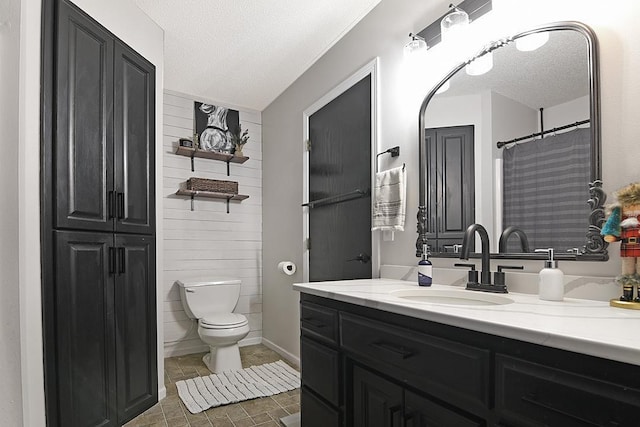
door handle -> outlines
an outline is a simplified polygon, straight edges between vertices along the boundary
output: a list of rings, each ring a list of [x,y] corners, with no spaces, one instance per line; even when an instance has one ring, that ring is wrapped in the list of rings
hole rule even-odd
[[[126,272],[126,257],[125,248],[123,247],[119,247],[118,250],[118,255],[119,260],[118,264],[118,274],[122,274]]]
[[[366,264],[370,262],[371,258],[368,254],[364,253],[361,253],[355,258],[347,260],[348,262],[352,261],[356,261]]]
[[[107,194],[107,202],[108,218],[112,220],[115,216],[115,192],[113,191],[108,191]]]
[[[115,270],[115,265],[116,261],[115,256],[115,248],[113,247],[109,247],[108,250],[108,256],[109,274],[114,274]]]
[[[125,211],[124,193],[122,192],[118,192],[117,195],[117,219],[124,219]]]

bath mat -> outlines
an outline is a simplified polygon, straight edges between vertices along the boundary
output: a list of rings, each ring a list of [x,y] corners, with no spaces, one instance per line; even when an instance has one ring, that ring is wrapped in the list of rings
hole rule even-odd
[[[176,382],[178,394],[188,410],[192,413],[199,413],[209,408],[261,397],[269,396],[296,389],[300,387],[300,377],[297,371],[282,361],[278,361],[239,370],[235,370]]]

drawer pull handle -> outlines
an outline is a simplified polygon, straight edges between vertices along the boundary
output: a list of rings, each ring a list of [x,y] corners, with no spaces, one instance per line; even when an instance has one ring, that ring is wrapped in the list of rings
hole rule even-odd
[[[521,397],[523,401],[532,405],[540,407],[549,411],[551,411],[580,422],[586,425],[597,426],[599,424],[595,424],[589,421],[572,414],[566,412],[548,405],[539,401],[535,400],[535,396],[531,395],[526,395]]]
[[[403,359],[406,359],[414,355],[414,352],[402,346],[399,346],[381,341],[379,342],[375,342],[370,344],[372,347],[380,349],[400,357]]]
[[[324,322],[318,320],[310,317],[306,317],[308,318],[303,318],[303,321],[314,327],[319,328],[323,328],[327,326]]]

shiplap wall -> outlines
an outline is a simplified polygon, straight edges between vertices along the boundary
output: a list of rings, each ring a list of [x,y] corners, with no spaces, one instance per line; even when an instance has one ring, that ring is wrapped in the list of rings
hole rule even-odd
[[[166,90],[164,96],[164,127],[163,134],[164,166],[163,170],[164,271],[164,337],[166,357],[205,351],[209,348],[198,338],[196,322],[189,319],[183,309],[176,280],[185,279],[229,277],[242,279],[241,295],[235,312],[244,314],[249,319],[250,333],[239,345],[259,344],[262,334],[262,288],[261,284],[262,244],[262,176],[261,113],[253,111],[238,111],[242,130],[247,129],[250,137],[242,152],[251,159],[243,164],[230,163],[230,174],[228,178],[226,162],[195,158],[195,172],[191,171],[190,158],[174,154],[180,137],[193,138],[194,100],[222,106],[214,101],[200,99]],[[174,195],[178,188],[190,177],[238,181],[239,193],[251,196],[242,202],[231,201],[229,207],[230,213],[226,214],[226,201],[216,199],[195,199],[195,210],[191,211],[190,198]]]

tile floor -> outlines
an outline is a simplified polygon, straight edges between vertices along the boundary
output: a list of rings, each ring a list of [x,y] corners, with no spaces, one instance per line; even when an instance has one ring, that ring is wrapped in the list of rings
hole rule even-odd
[[[210,426],[231,427],[259,426],[268,427],[280,427],[279,419],[284,416],[298,412],[300,408],[300,393],[299,389],[273,396],[255,399],[229,405],[213,408],[198,414],[192,414],[186,409],[178,396],[175,385],[175,381],[211,374],[202,361],[203,353],[174,357],[165,359],[165,386],[167,390],[167,397],[141,415],[127,423],[124,427],[181,427],[185,426],[198,427]],[[243,367],[272,362],[282,359],[278,354],[262,345],[254,345],[240,348]]]

